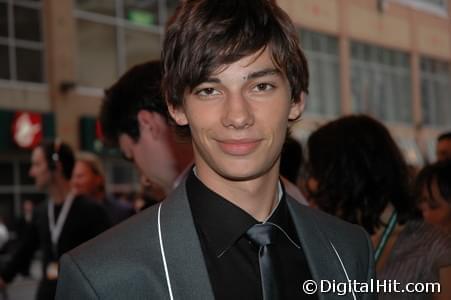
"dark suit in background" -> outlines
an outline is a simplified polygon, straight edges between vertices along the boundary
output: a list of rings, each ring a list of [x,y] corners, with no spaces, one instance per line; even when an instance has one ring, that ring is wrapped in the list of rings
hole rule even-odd
[[[20,245],[1,273],[2,278],[7,282],[11,281],[20,269],[22,264],[29,259],[31,259],[37,249],[42,250],[42,259],[43,277],[39,284],[37,295],[36,299],[54,299],[56,287],[56,280],[48,280],[46,276],[47,265],[54,260],[58,260],[61,255],[88,240],[94,237],[105,230],[110,226],[110,221],[104,209],[99,205],[91,200],[81,196],[76,196],[66,218],[58,243],[57,252],[55,258],[52,249],[52,244],[50,235],[47,202],[43,203],[35,209],[32,222],[24,236],[20,238]]]
[[[101,202],[107,213],[110,219],[112,225],[115,225],[123,221],[131,216],[135,213],[132,206],[121,202],[113,196],[111,195],[107,195],[102,202]]]

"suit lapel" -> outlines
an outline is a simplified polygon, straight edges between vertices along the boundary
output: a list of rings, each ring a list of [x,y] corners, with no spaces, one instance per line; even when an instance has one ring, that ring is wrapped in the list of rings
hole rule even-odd
[[[317,221],[312,214],[308,214],[305,207],[301,205],[287,195],[287,199],[288,207],[297,231],[299,239],[305,253],[306,257],[313,279],[318,285],[319,288],[321,280],[326,280],[340,282],[347,282],[347,279],[344,273],[341,265],[331,245],[331,242],[319,227]],[[346,299],[336,293],[323,293],[317,292],[318,296],[320,300],[333,299]]]
[[[164,201],[161,208],[161,224],[162,238],[168,267],[168,271],[171,282],[174,299],[214,299],[213,293],[198,236],[195,227],[188,200],[186,194],[185,182],[182,182],[169,198]]]
[[[161,225],[162,237],[174,299],[214,299],[213,293],[199,240],[194,223],[186,193],[185,182],[182,182],[169,198],[164,201],[161,210]],[[314,280],[319,284],[321,280],[334,280],[338,282],[348,282],[345,274],[328,238],[322,231],[313,215],[306,212],[306,208],[287,196],[288,206]],[[345,299],[336,293],[318,293],[319,300],[340,299]]]

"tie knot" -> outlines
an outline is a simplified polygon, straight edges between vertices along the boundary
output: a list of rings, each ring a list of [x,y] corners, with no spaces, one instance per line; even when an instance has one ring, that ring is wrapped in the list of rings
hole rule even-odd
[[[277,227],[270,223],[265,223],[261,224],[256,224],[251,227],[246,233],[246,235],[251,242],[261,247],[274,243],[279,233],[279,229]]]

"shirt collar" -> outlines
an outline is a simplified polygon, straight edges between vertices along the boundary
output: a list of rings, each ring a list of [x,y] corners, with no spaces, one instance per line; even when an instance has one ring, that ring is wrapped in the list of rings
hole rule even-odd
[[[186,183],[188,197],[194,219],[197,229],[201,231],[205,237],[206,241],[217,257],[219,257],[235,244],[248,229],[259,222],[246,212],[210,189],[205,185],[201,181],[195,174],[195,169],[188,175]],[[298,238],[287,206],[282,185],[279,180],[278,187],[278,203],[268,217],[264,222],[270,222],[276,224],[282,228],[292,240],[298,242]]]
[[[280,202],[284,195],[284,191],[282,187],[281,181],[279,179],[278,184],[277,204],[274,207],[271,212],[262,223],[264,223],[268,221],[274,213],[279,205]],[[200,181],[199,177],[198,177],[196,165],[192,167],[192,172],[193,172],[198,181]],[[185,171],[185,177],[187,173],[189,172]],[[222,198],[222,197],[218,195],[218,196]],[[206,186],[205,187],[208,189]],[[212,192],[214,193],[213,190]],[[224,200],[226,200],[225,198]]]

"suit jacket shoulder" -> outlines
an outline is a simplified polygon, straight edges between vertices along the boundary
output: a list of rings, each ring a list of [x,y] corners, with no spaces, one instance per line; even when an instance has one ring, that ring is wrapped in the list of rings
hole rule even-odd
[[[288,202],[297,231],[311,269],[312,274],[316,281],[321,280],[334,280],[338,282],[348,282],[350,279],[360,283],[368,282],[375,277],[373,250],[370,238],[366,232],[362,227],[344,221],[336,217],[316,209],[305,206],[288,197]],[[359,295],[366,299],[373,297],[369,295]]]
[[[167,292],[161,281],[164,277],[162,260],[159,254],[156,207],[152,207],[126,220],[120,224],[108,230],[96,238],[87,242],[71,251],[62,257],[61,265],[68,269],[61,272],[59,282],[68,284],[70,294],[57,292],[57,299],[86,299],[111,299],[113,290],[116,299],[129,298],[131,294],[136,296],[141,294],[142,297],[156,296]],[[163,286],[161,291],[155,290],[156,286]],[[64,291],[64,285],[57,288]]]

